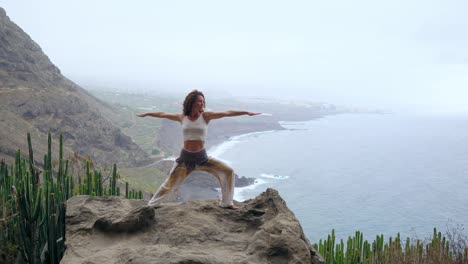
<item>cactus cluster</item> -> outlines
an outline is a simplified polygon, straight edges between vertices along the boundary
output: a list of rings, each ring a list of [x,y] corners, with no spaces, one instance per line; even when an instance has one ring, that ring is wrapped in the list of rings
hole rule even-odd
[[[115,195],[120,196],[118,184],[119,176],[115,163],[108,183],[106,187],[105,182],[100,171],[91,170],[89,160],[86,165],[86,175],[77,178],[77,185],[73,176],[69,174],[69,161],[63,159],[63,139],[60,135],[58,162],[52,160],[52,142],[50,133],[48,137],[48,150],[44,158],[43,168],[39,168],[34,162],[34,155],[29,132],[27,136],[29,151],[28,162],[23,157],[18,149],[14,164],[8,166],[4,161],[0,162],[0,250],[4,259],[6,255],[18,255],[27,263],[59,263],[65,251],[65,214],[66,206],[65,201],[72,196],[82,194],[98,196]],[[142,192],[128,191],[128,184],[126,184],[126,198],[142,199]],[[54,165],[58,164],[58,170],[54,172]],[[0,259],[0,263],[12,260]]]
[[[133,190],[129,190],[129,185],[127,181],[126,184],[126,188],[125,197],[129,199],[143,199],[143,192],[141,190],[137,191]]]
[[[0,164],[0,235],[0,253],[5,256],[14,255],[16,252],[17,245],[19,244],[19,234],[16,221],[18,214],[16,204],[13,198],[16,194],[16,177],[12,173],[15,167],[12,164],[9,168],[3,161]],[[7,258],[2,260],[6,262]],[[16,160],[18,160],[18,152]]]
[[[413,242],[407,237],[405,245],[403,249],[399,232],[394,240],[391,236],[386,243],[383,235],[377,235],[375,240],[371,243],[363,239],[363,233],[357,230],[354,236],[348,238],[345,246],[342,238],[339,244],[335,244],[335,230],[332,231],[325,240],[320,240],[318,244],[313,245],[323,257],[327,264],[382,263],[464,263],[468,263],[468,248],[464,248],[464,252],[456,252],[450,248],[450,244],[443,235],[434,228],[433,235],[428,243],[418,240]]]

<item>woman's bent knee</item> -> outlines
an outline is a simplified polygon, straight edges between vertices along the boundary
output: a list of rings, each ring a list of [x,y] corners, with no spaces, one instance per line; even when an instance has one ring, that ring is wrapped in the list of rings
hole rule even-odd
[[[234,171],[233,169],[229,167],[229,169],[228,167],[225,171],[227,177],[233,177],[234,175]]]

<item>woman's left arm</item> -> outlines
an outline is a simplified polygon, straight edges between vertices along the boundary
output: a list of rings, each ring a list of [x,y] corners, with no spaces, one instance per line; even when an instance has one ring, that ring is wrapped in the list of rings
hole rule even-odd
[[[205,118],[205,119],[208,123],[210,120],[223,118],[226,117],[231,117],[236,116],[247,115],[252,116],[261,114],[261,113],[245,111],[229,110],[230,111],[216,112],[206,112],[203,114]]]

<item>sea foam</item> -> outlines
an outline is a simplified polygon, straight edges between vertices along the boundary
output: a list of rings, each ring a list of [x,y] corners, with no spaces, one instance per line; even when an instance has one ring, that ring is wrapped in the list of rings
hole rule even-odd
[[[276,174],[262,173],[261,172],[260,176],[265,178],[276,179],[280,180],[287,179],[290,177],[288,176],[280,175]]]

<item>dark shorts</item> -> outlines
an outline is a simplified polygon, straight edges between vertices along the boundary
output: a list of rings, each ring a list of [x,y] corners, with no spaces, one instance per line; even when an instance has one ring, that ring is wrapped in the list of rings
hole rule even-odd
[[[208,157],[205,149],[201,150],[197,152],[192,152],[182,149],[180,155],[176,160],[177,163],[184,163],[187,167],[188,170],[194,169],[196,165],[203,165],[207,163],[208,161]]]

